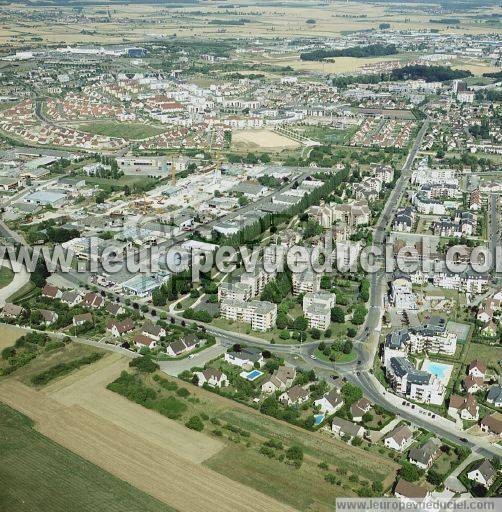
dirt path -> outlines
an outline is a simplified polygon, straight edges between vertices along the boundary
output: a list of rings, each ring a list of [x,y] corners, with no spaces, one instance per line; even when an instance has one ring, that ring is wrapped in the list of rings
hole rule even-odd
[[[105,389],[107,383],[120,373],[128,362],[114,353],[95,364],[60,380],[41,391],[37,391],[13,379],[6,380],[0,386],[0,400],[35,420],[37,428],[43,434],[109,472],[182,512],[233,512],[237,510],[244,512],[290,512],[294,510],[252,489],[231,480],[199,464],[203,460],[218,452],[224,445],[203,434],[188,430],[178,423],[131,402]]]

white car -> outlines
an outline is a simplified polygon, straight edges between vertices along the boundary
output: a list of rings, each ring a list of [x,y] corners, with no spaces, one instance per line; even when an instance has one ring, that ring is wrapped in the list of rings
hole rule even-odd
[[[311,359],[314,359],[315,361],[316,358],[314,354],[311,354],[310,358],[311,356]]]

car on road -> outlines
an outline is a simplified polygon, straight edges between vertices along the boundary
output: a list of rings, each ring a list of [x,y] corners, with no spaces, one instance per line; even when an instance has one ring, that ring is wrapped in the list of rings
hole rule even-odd
[[[465,438],[463,437],[458,439],[463,443],[467,443],[469,441]]]
[[[316,356],[313,354],[312,355],[311,353],[310,358],[314,360],[316,359]]]

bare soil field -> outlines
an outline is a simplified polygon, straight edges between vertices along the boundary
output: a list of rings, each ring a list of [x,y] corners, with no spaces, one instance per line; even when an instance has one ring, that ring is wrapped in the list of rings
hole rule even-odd
[[[97,363],[60,380],[40,391],[35,390],[12,378],[4,380],[0,385],[0,400],[35,420],[37,430],[51,439],[93,463],[181,512],[199,510],[202,502],[207,512],[262,511],[292,511],[293,509],[203,466],[198,463],[218,453],[223,444],[131,402],[105,389],[106,384],[119,375],[128,361],[115,353],[104,358]]]
[[[266,149],[283,148],[295,148],[300,146],[300,144],[288,138],[269,130],[263,129],[265,130],[246,130],[234,131],[232,137],[233,144],[243,144]]]

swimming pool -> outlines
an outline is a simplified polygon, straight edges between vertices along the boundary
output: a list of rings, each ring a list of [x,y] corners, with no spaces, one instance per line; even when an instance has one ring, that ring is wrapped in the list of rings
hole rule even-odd
[[[258,370],[253,370],[247,374],[245,378],[250,381],[254,381],[255,380],[263,374],[264,373]]]
[[[317,414],[315,415],[314,416],[314,425],[317,426],[323,422],[325,415],[323,414]]]
[[[436,362],[428,360],[425,360],[422,366],[422,369],[427,371],[432,374],[438,377],[445,385],[448,383],[451,373],[452,369],[452,365]]]

